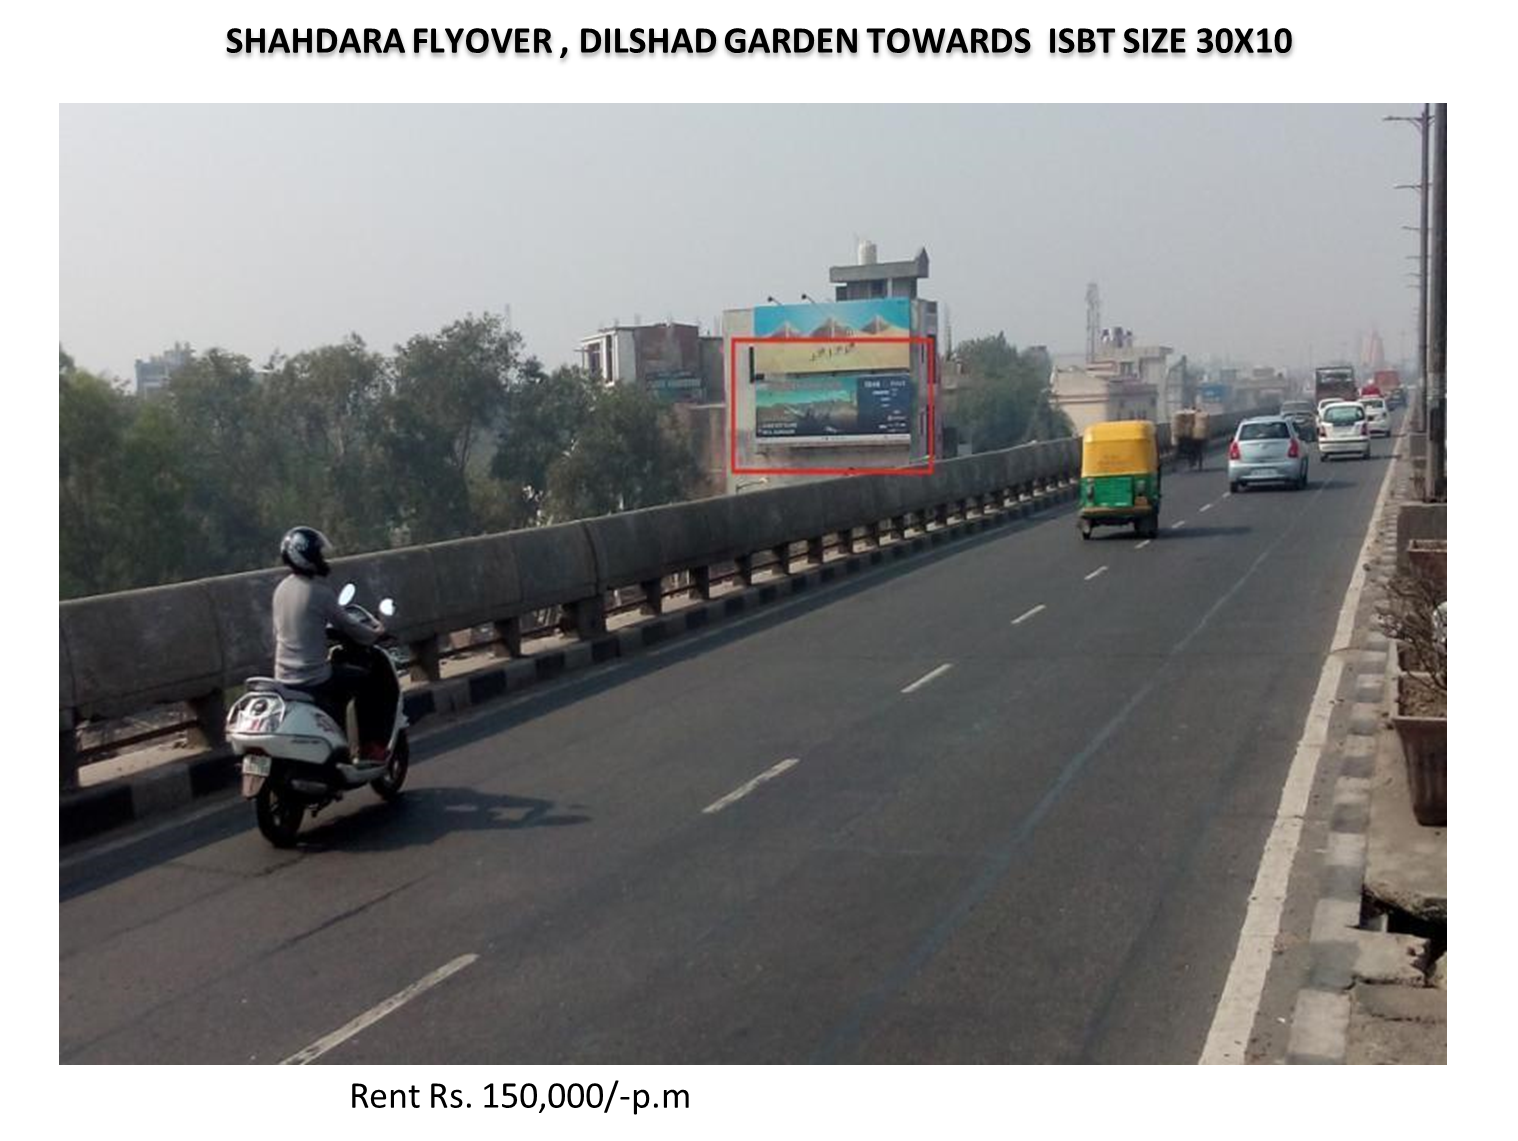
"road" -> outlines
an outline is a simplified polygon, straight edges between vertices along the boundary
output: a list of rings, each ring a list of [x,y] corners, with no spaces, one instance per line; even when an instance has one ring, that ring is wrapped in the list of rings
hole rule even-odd
[[[298,851],[274,852],[253,832],[247,806],[229,802],[132,840],[64,854],[60,876],[60,1059],[67,1062],[278,1062],[316,1044],[319,1062],[1195,1062],[1229,968],[1254,873],[1392,447],[1378,440],[1370,462],[1313,463],[1310,489],[1229,494],[1217,454],[1204,472],[1167,474],[1161,537],[1147,544],[1114,529],[1082,543],[1068,510],[986,534],[477,713],[419,739],[407,798],[394,809],[361,792],[313,824]],[[435,982],[372,1024],[331,1037],[374,1006],[426,978]]]

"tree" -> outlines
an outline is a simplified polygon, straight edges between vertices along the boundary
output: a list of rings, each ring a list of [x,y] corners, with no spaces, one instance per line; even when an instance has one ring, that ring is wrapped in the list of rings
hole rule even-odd
[[[435,335],[417,335],[396,350],[394,392],[418,419],[425,420],[433,434],[447,443],[446,462],[461,475],[467,470],[476,445],[494,424],[520,366],[521,335],[507,329],[499,315],[487,314],[454,321]]]
[[[383,400],[377,412],[377,464],[375,469],[390,526],[410,544],[440,541],[467,535],[474,530],[467,475],[446,459],[452,439],[445,428],[412,401],[392,393]]]
[[[498,427],[508,392],[522,371],[521,336],[505,327],[499,315],[470,315],[443,328],[437,334],[415,336],[396,350],[390,395],[381,407],[382,451],[400,522],[418,542],[467,534],[478,528],[470,500],[471,483],[478,487],[476,461],[479,445]]]
[[[198,522],[187,510],[195,477],[189,466],[190,449],[188,438],[165,401],[126,399],[132,409],[119,459],[116,488],[119,531],[114,545],[121,576],[106,589],[148,586],[190,577],[197,573],[199,532]],[[240,565],[230,564],[216,571],[242,569]]]
[[[381,427],[380,406],[386,395],[388,369],[384,356],[370,352],[356,333],[339,344],[317,348],[284,361],[265,385],[264,418],[259,430],[266,435],[272,479],[266,483],[264,509],[272,521],[285,527],[304,521],[323,528],[341,549],[353,551],[386,547],[393,509],[381,471],[381,448],[375,443]]]
[[[183,365],[151,400],[130,396],[77,366],[60,345],[60,595],[67,598],[269,566],[282,532],[300,522],[324,528],[345,553],[434,541],[682,499],[698,475],[689,436],[650,393],[636,388],[604,389],[577,368],[545,371],[538,361],[521,356],[520,338],[494,317],[469,317],[397,347],[394,357],[371,351],[357,335],[255,368],[246,357],[215,348]]]
[[[68,365],[66,372],[60,359],[59,454],[60,593],[63,598],[109,590],[121,578],[117,566],[120,532],[115,491],[128,415],[125,397],[99,378]]]
[[[190,577],[226,573],[267,564],[279,536],[260,508],[270,484],[268,434],[260,430],[267,411],[260,397],[250,361],[244,356],[215,349],[177,369],[162,393],[183,442],[188,465],[183,517],[194,536],[188,547],[183,572]]]
[[[1049,401],[1048,382],[1051,361],[1042,350],[1017,351],[1000,332],[993,336],[970,340],[959,345],[958,355],[965,373],[971,379],[960,416],[977,453],[1004,448],[1035,439],[1049,439],[1072,434],[1068,418]]]
[[[555,519],[581,518],[657,505],[683,499],[700,474],[689,435],[649,391],[629,384],[598,390],[591,411],[571,450],[549,466],[547,511]]]
[[[570,453],[594,406],[598,384],[581,368],[561,367],[546,375],[536,361],[508,391],[504,406],[503,421],[491,467],[492,476],[500,482],[506,528],[527,526],[539,522],[546,502],[551,465]]]

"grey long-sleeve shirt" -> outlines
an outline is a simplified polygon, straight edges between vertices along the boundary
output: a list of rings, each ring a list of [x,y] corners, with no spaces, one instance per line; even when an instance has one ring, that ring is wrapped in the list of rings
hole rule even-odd
[[[337,594],[327,582],[321,579],[291,574],[276,586],[272,606],[273,625],[276,637],[275,680],[292,685],[313,685],[326,681],[331,676],[326,628],[330,623],[363,645],[372,645],[379,637],[375,630],[350,616],[338,602]]]

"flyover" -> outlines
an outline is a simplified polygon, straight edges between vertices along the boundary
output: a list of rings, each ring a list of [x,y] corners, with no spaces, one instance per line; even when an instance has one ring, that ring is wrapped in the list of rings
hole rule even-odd
[[[553,683],[452,720],[418,740],[410,792],[397,810],[357,796],[311,826],[299,851],[275,852],[257,838],[242,804],[214,804],[182,821],[66,855],[60,877],[60,1058],[65,1061],[281,1061],[326,1040],[361,1013],[453,962],[466,964],[398,1010],[319,1054],[340,1062],[1195,1061],[1228,969],[1258,860],[1391,450],[1379,443],[1372,461],[1314,466],[1308,491],[1229,494],[1220,470],[1166,475],[1166,530],[1152,543],[1114,532],[1083,544],[1067,514],[1034,518]]]

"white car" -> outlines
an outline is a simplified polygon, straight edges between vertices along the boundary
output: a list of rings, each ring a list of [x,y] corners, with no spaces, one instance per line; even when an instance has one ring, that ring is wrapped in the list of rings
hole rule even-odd
[[[1384,398],[1379,396],[1365,396],[1358,401],[1366,410],[1370,436],[1384,436],[1389,437],[1391,433],[1389,412]]]
[[[1291,420],[1281,416],[1251,418],[1241,421],[1230,444],[1228,454],[1228,475],[1230,492],[1236,494],[1244,487],[1257,483],[1284,483],[1297,490],[1305,488],[1308,482],[1308,453]]]
[[[1321,411],[1318,444],[1320,458],[1325,461],[1339,456],[1348,455],[1369,458],[1371,451],[1368,419],[1365,408],[1358,402],[1340,402],[1327,404]]]

